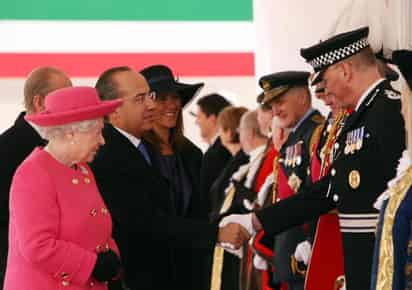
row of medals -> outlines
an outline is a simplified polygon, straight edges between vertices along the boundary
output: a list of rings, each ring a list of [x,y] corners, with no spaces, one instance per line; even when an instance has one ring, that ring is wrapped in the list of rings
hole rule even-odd
[[[362,127],[347,133],[346,140],[345,148],[344,149],[344,153],[345,155],[352,154],[361,149],[363,145],[363,141],[364,135],[365,132],[364,127]]]
[[[300,165],[302,161],[302,151],[303,141],[299,141],[299,142],[286,148],[284,165],[290,167],[288,166],[292,166],[293,168]]]

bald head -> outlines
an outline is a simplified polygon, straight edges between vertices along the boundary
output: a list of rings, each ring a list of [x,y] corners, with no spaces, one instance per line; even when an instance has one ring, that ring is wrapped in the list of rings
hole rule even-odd
[[[31,72],[29,74],[24,85],[24,102],[25,108],[28,114],[34,113],[38,113],[44,109],[44,97],[51,92],[58,89],[72,86],[72,82],[64,72],[58,69],[51,67],[41,67],[35,69]]]

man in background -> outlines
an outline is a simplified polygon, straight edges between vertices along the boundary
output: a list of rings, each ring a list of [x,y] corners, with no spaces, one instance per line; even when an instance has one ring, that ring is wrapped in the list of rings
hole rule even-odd
[[[32,151],[37,146],[44,145],[44,141],[34,127],[24,119],[24,115],[35,114],[44,110],[44,100],[46,95],[57,89],[73,86],[70,80],[62,70],[51,67],[41,67],[34,70],[29,74],[24,86],[24,102],[25,112],[21,112],[13,125],[0,135],[0,155],[2,159],[2,164],[0,167],[0,289],[2,289],[7,258],[8,246],[8,234],[9,212],[8,208],[9,202],[9,192],[12,178],[16,169],[20,164]]]

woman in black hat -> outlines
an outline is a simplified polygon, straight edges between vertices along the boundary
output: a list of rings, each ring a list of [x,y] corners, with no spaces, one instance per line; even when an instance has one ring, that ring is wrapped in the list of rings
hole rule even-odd
[[[159,163],[160,171],[171,183],[173,201],[177,215],[187,218],[194,218],[207,219],[207,210],[201,201],[199,188],[202,151],[183,135],[183,121],[182,110],[195,96],[199,90],[203,87],[204,83],[190,84],[185,84],[177,81],[168,67],[163,65],[155,65],[143,69],[141,72],[148,82],[151,89],[156,92],[156,98],[155,119],[153,129],[145,134],[145,139],[154,145],[160,151]],[[206,284],[208,278],[206,256],[212,253],[203,253],[204,257],[199,256],[199,251],[192,253],[186,249],[176,249],[175,254],[177,284],[186,289],[199,289]]]

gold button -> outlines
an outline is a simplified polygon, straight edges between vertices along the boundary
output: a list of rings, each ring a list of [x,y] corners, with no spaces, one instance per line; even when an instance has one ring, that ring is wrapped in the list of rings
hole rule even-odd
[[[63,280],[62,282],[62,286],[66,287],[70,285],[70,282],[66,280]]]
[[[96,209],[92,209],[90,212],[90,215],[93,216],[93,217],[97,215],[97,210]]]
[[[66,279],[64,280],[68,279],[69,275],[68,273],[64,272],[63,271],[60,275],[62,279]]]
[[[76,178],[73,178],[72,181],[73,184],[77,185],[79,182],[80,181]]]
[[[101,252],[102,248],[102,246],[101,245],[97,245],[96,248],[96,252],[99,253]]]
[[[105,251],[109,251],[110,248],[107,242],[105,245]]]
[[[89,284],[90,287],[93,287],[95,285],[93,281],[92,280]]]
[[[84,181],[87,185],[88,184],[91,182],[90,178],[86,177],[85,176]]]
[[[102,209],[101,207],[101,213],[105,215],[109,214],[108,213],[108,210],[107,209],[103,207]]]

